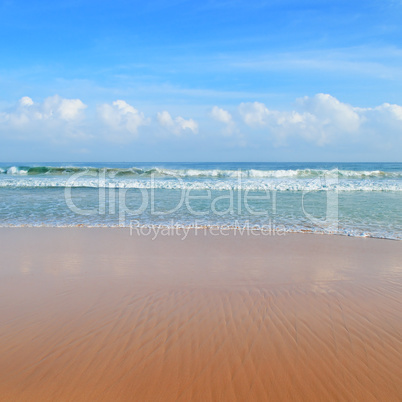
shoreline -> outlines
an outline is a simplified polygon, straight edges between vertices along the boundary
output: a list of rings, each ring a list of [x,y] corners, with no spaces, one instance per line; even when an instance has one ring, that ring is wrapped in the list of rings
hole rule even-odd
[[[354,238],[383,240],[402,241],[402,238],[388,237],[382,237],[367,235],[354,235],[346,233],[336,232],[315,231],[306,229],[296,230],[280,230],[281,233],[271,234],[276,230],[269,230],[261,229],[261,225],[250,226],[249,228],[241,228],[237,226],[219,225],[202,225],[198,226],[190,225],[178,225],[174,226],[158,224],[160,225],[143,224],[138,226],[103,225],[88,225],[84,224],[64,225],[57,226],[51,225],[36,225],[23,224],[19,225],[10,225],[0,226],[0,229],[85,229],[115,229],[130,230],[134,231],[136,229],[156,229],[172,231],[178,231],[182,230],[189,231],[203,231],[206,236],[205,231],[218,230],[225,233],[228,232],[233,233],[240,232],[239,236],[242,236],[244,232],[248,233],[252,232],[256,233],[261,232],[260,236],[272,237],[276,236],[278,237],[292,235],[296,234],[301,235],[305,234],[309,235],[330,236],[336,236]],[[221,234],[212,234],[215,236]],[[170,234],[176,236],[178,234]]]
[[[236,236],[231,230],[228,236],[196,236],[192,231],[183,242],[178,236],[161,236],[152,241],[150,237],[129,234],[129,230],[116,230],[104,228],[0,228],[0,326],[0,400],[197,400],[366,400],[399,400],[402,394],[402,381],[399,375],[402,369],[402,314],[400,307],[402,296],[402,248],[400,242],[389,242],[379,239],[338,236],[304,236],[297,232],[284,236]]]

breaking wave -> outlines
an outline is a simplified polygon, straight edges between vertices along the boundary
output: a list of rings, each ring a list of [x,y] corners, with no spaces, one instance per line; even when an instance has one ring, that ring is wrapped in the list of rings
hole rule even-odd
[[[44,166],[10,166],[0,168],[0,174],[16,176],[70,176],[77,173],[86,174],[105,174],[108,178],[117,177],[123,177],[144,178],[153,176],[163,178],[175,177],[186,178],[210,178],[214,179],[225,178],[238,178],[239,176],[247,178],[315,178],[321,176],[356,179],[375,178],[402,178],[402,172],[388,172],[379,170],[363,171],[352,170],[300,169],[267,170],[251,169],[242,170],[210,169],[171,169],[155,167],[148,169],[136,167],[126,168],[108,168],[65,166],[58,167]]]

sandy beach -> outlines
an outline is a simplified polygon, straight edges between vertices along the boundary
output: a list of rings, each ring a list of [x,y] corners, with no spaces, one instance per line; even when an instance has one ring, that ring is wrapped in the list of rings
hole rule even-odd
[[[6,401],[101,401],[174,401],[317,400],[399,401],[402,396],[402,241],[305,234],[289,234],[285,236],[241,236],[232,231],[218,236],[190,233],[184,241],[178,236],[160,236],[153,240],[148,236],[130,235],[129,229],[53,228],[0,228],[0,399]]]

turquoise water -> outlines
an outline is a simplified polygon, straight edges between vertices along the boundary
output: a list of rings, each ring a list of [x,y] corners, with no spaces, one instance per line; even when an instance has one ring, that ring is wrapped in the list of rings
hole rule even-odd
[[[94,226],[199,226],[258,227],[271,230],[320,232],[402,239],[402,163],[396,163],[58,163],[2,163],[0,167],[0,226],[73,226],[77,225]]]

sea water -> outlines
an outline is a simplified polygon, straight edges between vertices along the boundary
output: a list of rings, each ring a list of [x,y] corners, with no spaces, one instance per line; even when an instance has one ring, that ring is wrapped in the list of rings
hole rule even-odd
[[[83,226],[164,227],[224,227],[261,228],[269,231],[334,233],[355,236],[366,236],[396,239],[402,239],[402,163],[133,163],[0,163],[0,226]]]

